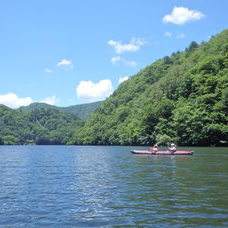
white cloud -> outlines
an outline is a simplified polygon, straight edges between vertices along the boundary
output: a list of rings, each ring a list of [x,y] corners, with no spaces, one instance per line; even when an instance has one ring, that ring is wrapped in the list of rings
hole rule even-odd
[[[74,67],[71,60],[62,59],[61,61],[57,63],[57,66],[62,68],[66,70],[70,70],[74,68]]]
[[[119,56],[115,56],[117,57],[112,57],[110,61],[111,61],[112,65],[113,64],[121,63],[127,66],[129,66],[133,67],[137,65],[137,62],[132,60],[128,61],[130,60],[126,60],[126,59]]]
[[[0,104],[6,105],[7,106],[11,108],[17,108],[21,106],[26,106],[32,103],[33,103],[33,101],[30,97],[26,97],[22,98],[18,97],[19,96],[13,93],[8,93],[6,94],[0,95]]]
[[[128,80],[130,78],[127,76],[123,77],[120,77],[118,83],[121,84],[123,82]]]
[[[172,35],[172,33],[170,32],[165,32],[164,35],[168,37],[171,37]]]
[[[174,7],[171,14],[167,15],[166,14],[163,18],[163,22],[165,23],[169,23],[167,22],[173,23],[179,25],[184,24],[188,22],[199,20],[205,16],[202,12],[195,10],[191,10],[187,8],[183,7]]]
[[[113,88],[111,80],[107,79],[103,80],[101,80],[97,83],[93,83],[92,81],[81,81],[77,87],[76,89],[77,97],[80,99],[88,101],[96,101],[103,100],[109,96],[113,93]]]
[[[182,39],[186,37],[187,36],[183,33],[179,33],[178,35],[177,33],[177,39]]]
[[[120,61],[121,61],[121,57],[120,56],[116,56],[111,58],[111,63],[115,64],[116,63]]]
[[[59,101],[59,99],[54,95],[51,96],[46,98],[40,101],[40,103],[44,103],[52,105],[56,105]]]
[[[108,45],[113,46],[114,49],[117,54],[120,54],[124,52],[134,52],[138,51],[141,47],[142,46],[148,43],[148,42],[143,39],[139,38],[132,38],[130,42],[131,43],[125,44],[123,44],[122,41],[118,41],[110,40],[108,41]]]
[[[52,70],[48,68],[45,68],[45,72],[48,73],[52,73]]]
[[[34,102],[32,98],[28,97],[24,97],[22,98],[18,97],[18,95],[14,93],[6,93],[8,94],[4,94],[0,95],[0,104],[6,105],[7,106],[11,108],[18,108],[22,106],[27,106]],[[52,97],[48,97],[38,102],[42,103],[46,103],[52,105],[58,104],[59,100],[55,95],[50,96]]]

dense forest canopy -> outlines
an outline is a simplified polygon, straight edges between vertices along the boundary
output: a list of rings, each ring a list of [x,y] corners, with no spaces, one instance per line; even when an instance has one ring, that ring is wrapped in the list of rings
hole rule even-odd
[[[156,142],[163,144],[172,140],[181,145],[226,145],[228,140],[228,44],[228,29],[224,31],[207,42],[203,42],[199,45],[194,41],[184,51],[174,53],[161,59],[146,67],[127,81],[123,82],[111,96],[103,102],[94,103],[90,106],[82,105],[76,111],[75,106],[61,108],[45,105],[36,104],[16,110],[0,105],[0,144],[82,144],[105,145],[149,145]]]
[[[116,91],[103,103],[99,107],[88,120],[81,130],[74,135],[73,140],[74,144],[128,145],[148,145],[157,142],[161,144],[172,140],[181,145],[219,145],[228,141],[228,43],[228,29],[224,31],[210,40],[199,45],[193,41],[186,50],[182,52],[178,52],[159,60],[142,70],[127,81],[122,83]]]
[[[31,104],[27,106],[23,106],[19,108],[19,110],[28,111],[28,112],[36,110],[45,109],[45,110],[49,109],[53,109],[58,110],[64,112],[76,114],[80,119],[85,120],[91,115],[102,102],[103,101],[97,101],[99,102],[87,103],[88,104],[73,105],[66,107],[62,107],[51,105],[44,103],[40,103],[36,102]]]
[[[37,109],[30,112],[24,112],[21,110],[14,110],[0,104],[0,142],[2,144],[61,144],[67,144],[76,128],[80,127],[85,123],[75,115],[70,113],[65,113],[55,109]]]
[[[12,145],[17,144],[21,145],[28,144],[49,145],[54,144],[61,145],[68,144],[72,142],[72,137],[79,128],[83,126],[85,121],[95,110],[103,101],[85,104],[69,106],[70,107],[61,107],[50,105],[43,103],[33,103],[28,106],[21,107],[16,110],[11,109],[3,105],[0,105],[0,144]]]

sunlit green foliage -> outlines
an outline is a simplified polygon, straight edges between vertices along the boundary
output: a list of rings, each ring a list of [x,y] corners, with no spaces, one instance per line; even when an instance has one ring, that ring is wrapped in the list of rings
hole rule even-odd
[[[75,128],[79,128],[83,125],[83,121],[79,119],[76,115],[68,113],[61,112],[57,110],[53,109],[44,109],[34,110],[30,112],[24,112],[20,110],[13,110],[2,105],[0,105],[0,144],[4,144],[8,145],[13,144],[67,144],[70,139],[75,131]]]
[[[156,142],[163,144],[171,140],[183,145],[217,145],[228,141],[228,108],[228,30],[224,30],[220,35],[213,37],[208,43],[204,42],[200,45],[193,41],[184,52],[178,52],[159,60],[142,70],[136,75],[121,84],[111,97],[106,100],[89,119],[81,130],[73,138],[71,142],[77,144],[144,145],[152,144]]]
[[[0,106],[0,144],[83,144],[106,145],[148,145],[156,143],[163,144],[173,141],[181,145],[223,145],[228,144],[228,29],[208,41],[199,45],[194,41],[182,52],[178,52],[159,60],[142,70],[127,81],[123,82],[113,94],[103,103],[95,103],[91,106],[80,106],[76,113],[80,113],[81,120],[72,112],[76,111],[74,106],[61,110],[53,106],[42,106],[35,104],[26,111],[10,109],[4,106]],[[85,123],[81,119],[85,119],[96,109]]]
[[[66,107],[60,107],[43,103],[39,103],[35,102],[27,106],[23,106],[18,109],[20,110],[30,112],[35,110],[46,109],[44,110],[53,109],[64,112],[76,114],[80,119],[85,120],[91,115],[102,102],[103,101],[99,101],[97,102],[90,103],[84,104],[74,105]]]

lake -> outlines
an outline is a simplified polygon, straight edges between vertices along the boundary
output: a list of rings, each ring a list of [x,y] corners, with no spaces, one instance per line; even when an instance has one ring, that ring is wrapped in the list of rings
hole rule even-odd
[[[130,153],[130,149],[146,149],[146,147],[76,146],[0,146],[0,227],[43,227],[47,226],[56,227],[195,227],[228,227],[228,148],[199,147],[191,148],[178,148],[187,150],[192,149],[196,152],[193,156],[170,156],[134,155]]]

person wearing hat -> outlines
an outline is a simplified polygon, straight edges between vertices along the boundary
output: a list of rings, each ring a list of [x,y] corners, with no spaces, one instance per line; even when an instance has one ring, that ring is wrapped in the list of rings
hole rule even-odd
[[[154,144],[152,148],[150,148],[151,151],[156,152],[158,151],[158,145],[156,143],[155,146]]]
[[[171,143],[168,147],[168,149],[169,151],[174,153],[176,150],[176,145],[173,143]]]

